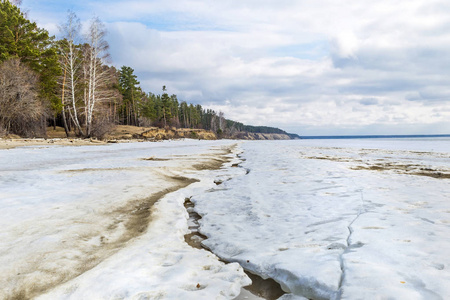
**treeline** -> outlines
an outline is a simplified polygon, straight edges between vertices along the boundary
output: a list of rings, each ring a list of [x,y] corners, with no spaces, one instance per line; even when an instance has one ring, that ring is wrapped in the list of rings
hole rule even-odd
[[[251,133],[260,133],[279,134],[286,134],[286,132],[278,128],[263,126],[259,126],[245,125],[239,122],[235,122],[230,120],[226,120],[228,121],[228,127],[230,128],[234,126],[238,131],[243,131]]]
[[[86,33],[81,35],[81,24],[75,13],[69,11],[65,23],[60,25],[60,39],[50,36],[48,32],[29,20],[18,6],[21,2],[15,1],[0,0],[0,136],[9,133],[25,136],[45,136],[47,125],[64,127],[68,137],[71,132],[80,137],[101,137],[117,124],[140,126],[199,128],[212,131],[223,137],[233,137],[237,132],[268,133],[287,134],[279,128],[251,126],[225,119],[223,113],[204,108],[200,105],[189,104],[178,100],[175,94],[170,95],[164,85],[161,94],[148,93],[142,90],[132,67],[124,66],[119,70],[109,65],[108,43],[106,42],[104,24],[97,18],[93,18]]]

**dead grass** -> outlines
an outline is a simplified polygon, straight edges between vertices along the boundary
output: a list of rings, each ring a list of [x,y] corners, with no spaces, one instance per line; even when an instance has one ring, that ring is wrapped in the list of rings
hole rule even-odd
[[[64,129],[63,127],[59,127],[57,126],[56,128],[52,127],[47,127],[47,136],[49,139],[62,138],[66,138],[66,134]],[[70,137],[74,137],[76,136],[74,132],[72,131],[68,133]]]
[[[158,140],[163,140],[185,138],[212,140],[217,139],[216,135],[212,132],[201,129],[171,128],[145,127],[140,127],[124,125],[117,125],[111,134],[106,137],[109,139],[135,139]]]
[[[65,146],[96,145],[109,143],[126,142],[151,141],[155,141],[186,138],[208,140],[216,140],[217,138],[213,132],[200,129],[180,129],[172,128],[142,127],[123,125],[117,125],[110,133],[105,135],[102,140],[78,138],[72,130],[69,134],[69,138],[67,138],[63,127],[47,127],[47,138],[40,138],[36,139],[32,138],[25,139],[15,135],[7,135],[0,139],[0,149],[10,149],[18,147],[27,146],[61,145]]]

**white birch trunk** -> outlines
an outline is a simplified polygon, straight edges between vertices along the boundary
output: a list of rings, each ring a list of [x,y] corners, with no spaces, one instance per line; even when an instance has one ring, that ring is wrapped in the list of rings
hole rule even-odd
[[[95,110],[97,102],[108,99],[108,95],[104,95],[101,86],[104,85],[107,80],[107,75],[102,70],[102,66],[108,55],[107,51],[108,45],[104,39],[105,32],[103,29],[103,25],[98,18],[94,18],[91,23],[88,38],[90,47],[89,50],[89,55],[87,55],[89,70],[87,76],[88,86],[87,97],[85,97],[86,121],[86,136],[90,137],[92,133],[92,127]]]
[[[79,20],[73,12],[68,12],[67,23],[60,27],[60,31],[63,33],[63,37],[66,43],[61,45],[60,49],[63,59],[61,63],[65,74],[68,74],[69,80],[63,82],[64,86],[62,91],[66,90],[70,97],[71,103],[66,105],[71,119],[80,134],[85,135],[79,121],[78,112],[79,108],[77,106],[76,91],[78,83],[77,75],[79,71],[80,65],[78,61],[79,52],[76,48],[75,41],[77,38],[80,27]],[[63,113],[65,113],[66,102],[62,99]],[[67,89],[65,85],[68,85]]]

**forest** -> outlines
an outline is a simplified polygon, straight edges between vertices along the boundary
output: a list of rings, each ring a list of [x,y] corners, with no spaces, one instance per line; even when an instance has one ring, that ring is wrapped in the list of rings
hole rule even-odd
[[[102,137],[116,125],[151,126],[161,127],[192,128],[211,130],[220,137],[231,137],[240,132],[287,134],[282,129],[263,126],[250,126],[226,119],[223,113],[204,108],[200,105],[178,100],[177,95],[170,95],[165,85],[160,94],[143,91],[132,67],[122,66],[119,70],[112,66],[107,43],[105,26],[98,17],[91,18],[87,32],[81,32],[81,23],[74,12],[68,11],[64,24],[59,25],[60,39],[50,36],[47,30],[38,27],[36,23],[29,20],[24,12],[20,9],[20,1],[0,0],[0,137],[9,134],[14,134],[24,137],[45,137],[48,126],[62,126],[68,137],[71,132],[79,137]]]

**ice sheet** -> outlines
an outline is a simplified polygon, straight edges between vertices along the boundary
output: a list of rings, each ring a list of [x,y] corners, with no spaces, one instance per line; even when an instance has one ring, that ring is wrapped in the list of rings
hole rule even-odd
[[[238,264],[223,264],[215,256],[204,250],[193,249],[185,243],[183,237],[187,230],[187,215],[183,205],[184,198],[212,187],[214,174],[195,165],[205,163],[223,152],[222,146],[230,146],[235,142],[225,141],[186,141],[175,142],[118,144],[103,146],[75,147],[29,147],[0,151],[0,227],[0,269],[0,299],[42,296],[41,299],[151,299],[164,295],[165,299],[231,299],[239,294],[241,286],[249,284],[249,280]],[[168,191],[173,191],[161,200],[150,213],[151,203]],[[193,179],[199,181],[186,187]]]
[[[264,277],[270,277],[278,281],[289,294],[283,297],[301,296],[313,299],[444,299],[450,297],[450,257],[450,188],[448,176],[450,172],[450,139],[443,139],[436,141],[412,140],[363,140],[247,142],[241,145],[243,161],[239,168],[229,169],[227,174],[223,174],[224,182],[208,193],[193,197],[196,211],[202,216],[200,231],[209,238],[202,243],[226,260],[238,262],[247,269]]]
[[[222,169],[208,172],[206,162],[224,151],[220,147],[233,145],[234,141],[186,141],[154,143],[117,144],[106,146],[74,147],[32,147],[0,151],[0,232],[1,298],[38,296],[42,299],[232,299],[239,294],[241,287],[250,283],[239,264],[224,264],[208,251],[190,248],[183,240],[188,227],[184,199],[191,196],[197,212],[202,215],[200,231],[209,237],[203,243],[226,261],[237,262],[254,273],[277,280],[288,293],[279,299],[447,299],[450,294],[450,258],[450,192],[448,175],[450,170],[450,140],[416,140],[344,140],[258,141],[240,143],[240,155],[228,154],[235,159]],[[152,207],[151,217],[140,212],[151,206],[151,200],[169,190],[173,191]],[[198,180],[186,188],[188,178]]]

